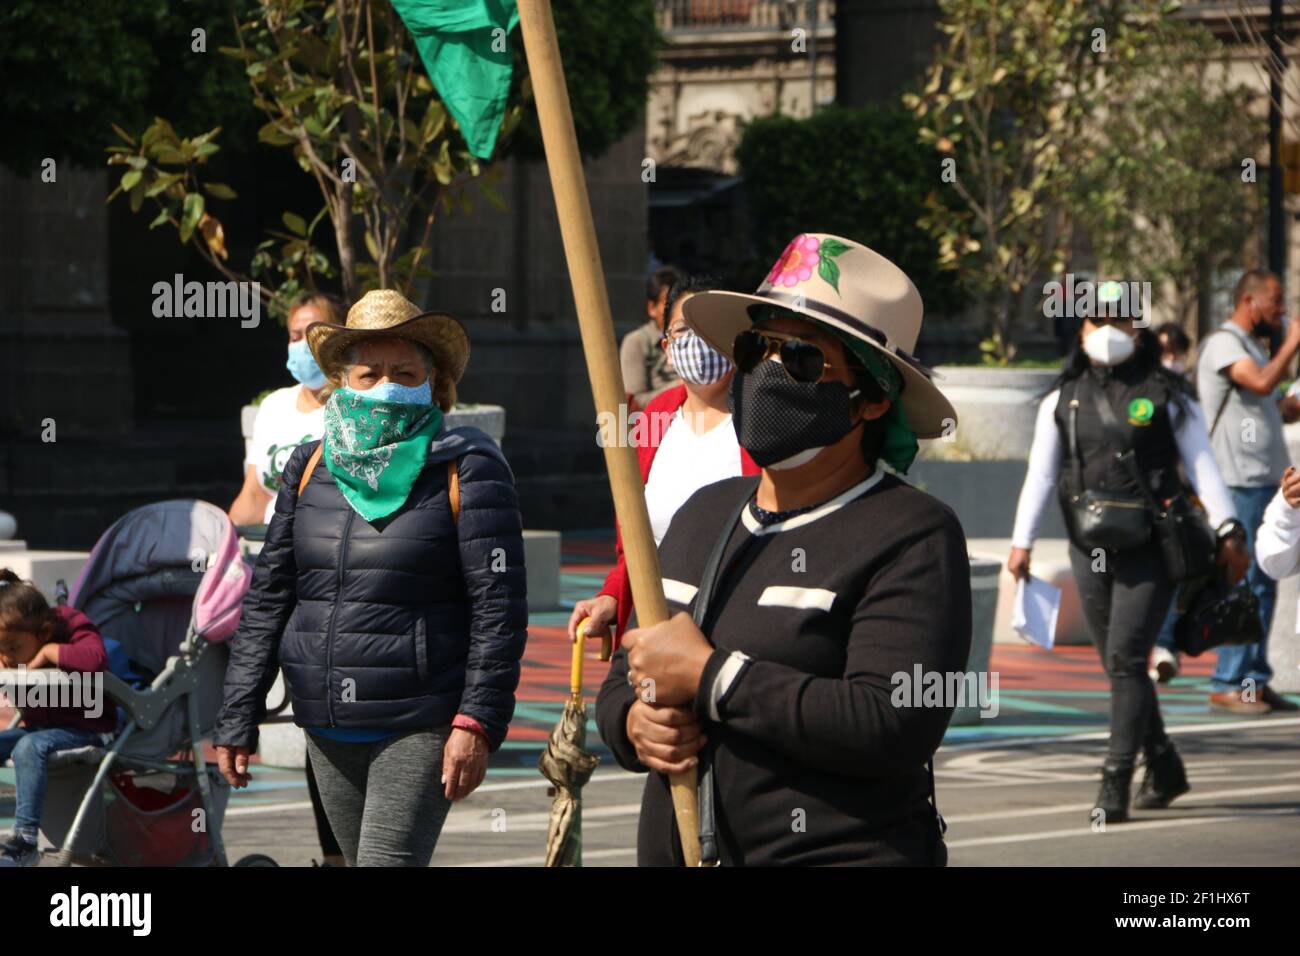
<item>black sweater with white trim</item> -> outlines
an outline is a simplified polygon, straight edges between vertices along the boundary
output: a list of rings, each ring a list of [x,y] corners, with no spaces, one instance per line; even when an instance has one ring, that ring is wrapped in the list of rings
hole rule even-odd
[[[953,708],[894,706],[895,674],[964,672],[970,645],[972,605],[965,535],[950,508],[892,475],[877,473],[816,510],[764,527],[746,510],[727,547],[722,568],[731,568],[739,550],[743,574],[723,574],[715,593],[708,636],[717,649],[707,663],[695,706],[713,751],[719,848],[723,864],[926,864],[935,858],[935,826],[929,804],[927,763],[941,742]],[[749,483],[740,477],[701,488],[677,513],[658,551],[671,612],[690,610],[710,551]],[[666,775],[648,774],[637,837],[640,865],[680,865],[682,860]],[[626,718],[636,693],[627,683],[626,654],[618,651],[598,698],[596,718],[602,737],[623,767],[645,773],[626,734]],[[735,650],[752,657],[717,703],[719,722],[707,718],[714,679]]]

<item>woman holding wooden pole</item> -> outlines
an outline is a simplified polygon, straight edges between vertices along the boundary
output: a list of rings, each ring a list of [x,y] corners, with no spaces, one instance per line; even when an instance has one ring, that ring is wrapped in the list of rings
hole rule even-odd
[[[964,535],[951,509],[895,476],[910,466],[921,438],[938,437],[957,424],[952,407],[912,356],[924,310],[915,286],[893,263],[864,246],[830,235],[803,234],[793,240],[754,296],[713,290],[687,299],[683,315],[702,337],[735,362],[730,398],[737,438],[762,470],[759,477],[730,478],[701,488],[676,512],[658,550],[664,590],[674,616],[628,630],[598,697],[596,720],[602,737],[625,769],[648,773],[638,828],[638,864],[674,865],[696,834],[672,819],[665,773],[700,766],[699,841],[703,858],[731,865],[941,865],[947,860],[930,768],[957,701],[940,691],[965,674],[971,634],[970,574]]]
[[[518,0],[520,24],[559,221],[597,414],[610,413],[618,420],[618,405],[626,400],[605,283],[549,0]],[[634,601],[643,623],[666,621],[668,614],[636,455],[632,446],[613,443],[604,448],[617,518],[620,523]],[[683,832],[697,833],[696,775],[693,769],[672,775],[671,796],[678,824]],[[685,865],[699,865],[699,841],[688,840],[683,848]]]

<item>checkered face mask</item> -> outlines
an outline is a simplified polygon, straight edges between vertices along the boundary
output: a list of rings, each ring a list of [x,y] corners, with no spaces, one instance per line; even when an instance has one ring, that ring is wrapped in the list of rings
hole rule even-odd
[[[696,385],[709,385],[718,382],[732,370],[733,365],[727,357],[714,349],[693,331],[689,330],[669,342],[669,351],[673,367],[685,382]]]

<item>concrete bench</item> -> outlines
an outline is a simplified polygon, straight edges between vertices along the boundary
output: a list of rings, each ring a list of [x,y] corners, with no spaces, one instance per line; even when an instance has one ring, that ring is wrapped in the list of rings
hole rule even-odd
[[[52,602],[57,581],[63,579],[70,589],[89,556],[89,551],[28,550],[24,541],[18,540],[0,541],[0,567],[9,567],[22,578],[29,580]]]
[[[973,554],[970,556],[971,570],[972,616],[971,646],[966,667],[966,672],[986,673],[989,668],[994,632],[994,626],[1002,564],[1002,560]],[[955,725],[973,724],[980,722],[978,703],[969,703],[955,710],[951,723]]]

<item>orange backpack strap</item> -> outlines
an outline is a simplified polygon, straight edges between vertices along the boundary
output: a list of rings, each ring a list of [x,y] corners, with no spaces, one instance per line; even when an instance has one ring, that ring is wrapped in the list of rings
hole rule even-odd
[[[454,459],[447,462],[448,495],[453,521],[453,525],[458,527],[460,510],[460,496],[458,466],[458,460]]]
[[[300,498],[322,456],[323,446],[323,440],[309,458],[304,468],[298,487],[298,497]]]

